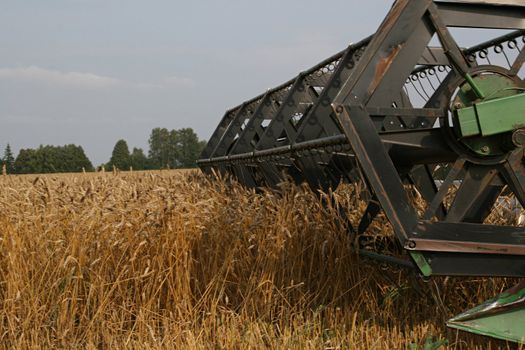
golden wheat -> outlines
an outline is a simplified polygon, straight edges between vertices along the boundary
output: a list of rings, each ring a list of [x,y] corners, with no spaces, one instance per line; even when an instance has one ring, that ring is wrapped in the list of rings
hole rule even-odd
[[[170,349],[174,348],[221,349],[277,348],[290,349],[403,349],[412,342],[422,343],[428,335],[449,339],[451,349],[494,349],[511,345],[445,329],[444,322],[447,318],[496,294],[513,282],[502,279],[479,279],[437,278],[426,283],[412,273],[372,262],[353,254],[353,238],[338,218],[338,207],[323,205],[323,196],[334,196],[342,208],[354,208],[350,218],[355,221],[365,205],[358,201],[355,186],[345,186],[334,193],[318,197],[305,188],[284,184],[281,193],[247,190],[230,180],[210,181],[196,171],[150,172],[82,174],[35,176],[1,176],[0,181],[0,348]],[[370,231],[371,236],[389,237],[392,230],[384,218],[379,216]],[[504,215],[500,212],[491,220],[501,220]]]

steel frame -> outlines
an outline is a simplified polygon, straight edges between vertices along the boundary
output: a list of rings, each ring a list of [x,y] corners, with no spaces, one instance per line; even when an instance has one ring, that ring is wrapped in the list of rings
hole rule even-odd
[[[499,159],[477,159],[451,141],[448,124],[451,96],[468,77],[488,71],[507,76],[520,86],[524,86],[519,74],[525,60],[525,5],[520,1],[465,1],[397,0],[375,35],[350,46],[294,78],[226,112],[198,162],[203,171],[210,174],[215,170],[223,174],[231,174],[247,187],[267,186],[275,187],[286,178],[308,183],[313,189],[325,190],[337,187],[341,181],[353,182],[361,178],[371,192],[370,201],[356,232],[363,233],[378,212],[382,209],[393,227],[398,241],[424,275],[525,276],[525,228],[483,224],[504,188],[514,194],[521,205],[525,208],[525,185],[524,146],[518,146]],[[512,32],[467,49],[460,48],[449,31],[450,27],[511,29]],[[407,183],[415,187],[427,202],[426,213],[418,214],[409,199]],[[437,164],[450,164],[448,174],[438,190],[433,172]],[[445,205],[445,195],[459,179],[460,183],[451,205]],[[508,64],[490,64],[488,54],[503,54]],[[434,35],[439,39],[440,47],[428,46]],[[414,106],[414,90],[423,106]],[[515,55],[511,57],[506,53],[514,50]]]

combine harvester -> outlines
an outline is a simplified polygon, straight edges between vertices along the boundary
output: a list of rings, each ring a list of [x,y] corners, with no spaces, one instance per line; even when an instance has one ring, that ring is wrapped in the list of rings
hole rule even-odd
[[[525,84],[523,78],[525,55],[525,0],[447,1],[414,0],[397,0],[376,33],[336,54],[289,81],[227,111],[212,136],[198,164],[205,173],[231,174],[247,187],[267,186],[274,187],[288,177],[299,183],[305,181],[315,190],[335,189],[340,183],[362,181],[370,191],[368,206],[356,231],[361,235],[381,209],[392,225],[397,239],[406,252],[406,259],[382,254],[370,254],[380,259],[413,265],[425,276],[444,275],[525,277],[525,227],[484,224],[485,219],[503,195],[514,194],[521,206],[525,208]],[[525,282],[491,300],[448,321],[448,326],[501,339],[525,343]],[[451,27],[474,28],[477,37],[500,30],[504,34],[467,48],[461,47],[451,33]],[[426,210],[419,214],[408,197],[415,187],[426,202]],[[453,186],[458,188],[451,200],[443,201]],[[435,176],[438,168],[445,175]]]

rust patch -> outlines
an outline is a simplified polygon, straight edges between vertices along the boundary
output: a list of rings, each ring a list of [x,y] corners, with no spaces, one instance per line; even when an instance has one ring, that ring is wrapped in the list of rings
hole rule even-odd
[[[369,97],[374,91],[377,87],[381,81],[384,75],[388,70],[392,64],[398,54],[401,51],[402,45],[400,44],[394,47],[393,47],[389,54],[385,57],[380,59],[375,68],[375,73],[368,92]]]

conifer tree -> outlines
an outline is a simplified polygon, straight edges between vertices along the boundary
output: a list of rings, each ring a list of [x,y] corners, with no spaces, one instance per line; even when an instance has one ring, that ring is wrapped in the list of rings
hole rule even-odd
[[[3,157],[2,159],[2,163],[5,164],[6,170],[8,174],[10,174],[14,173],[14,167],[15,159],[11,149],[10,144],[7,144],[6,148],[5,148]]]

